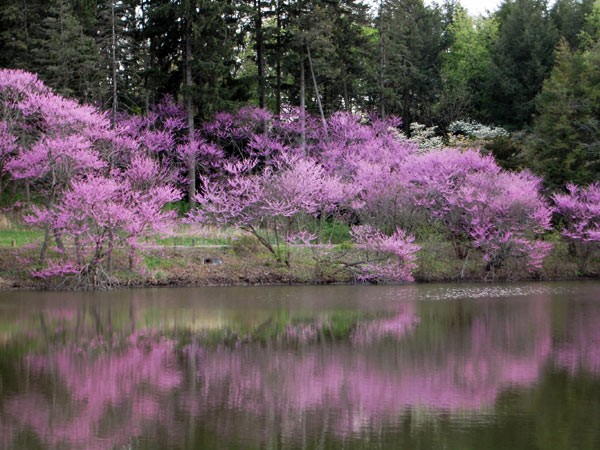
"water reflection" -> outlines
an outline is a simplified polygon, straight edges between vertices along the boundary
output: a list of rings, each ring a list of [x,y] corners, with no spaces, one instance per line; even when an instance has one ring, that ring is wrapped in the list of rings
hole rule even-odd
[[[56,351],[46,355],[32,355],[27,357],[25,363],[25,375],[30,378],[32,384],[26,393],[8,398],[3,408],[11,428],[21,429],[25,427],[32,431],[45,443],[53,447],[63,443],[76,444],[76,448],[96,449],[111,448],[113,442],[126,442],[130,437],[142,434],[144,424],[149,425],[157,421],[162,422],[169,419],[163,410],[165,395],[181,384],[182,375],[175,367],[174,361],[173,342],[157,339],[149,345],[136,343],[117,353],[108,352],[97,356],[72,348]]]
[[[281,295],[277,301],[244,297],[241,305],[213,299],[196,305],[172,300],[150,301],[135,294],[123,302],[64,302],[9,311],[10,320],[2,324],[3,348],[0,366],[0,448],[73,448],[90,449],[141,448],[324,448],[324,441],[333,449],[349,439],[359,448],[370,448],[364,433],[383,436],[385,429],[394,432],[417,420],[417,428],[439,420],[479,426],[499,417],[503,397],[525,393],[517,414],[533,414],[537,405],[528,392],[547,388],[542,381],[556,371],[600,377],[600,304],[592,300],[600,290],[597,284],[593,293],[566,300],[560,290],[516,288],[512,295],[502,295],[500,301],[473,295],[439,302],[440,291],[409,288],[394,297],[393,288],[365,290],[339,300],[306,300],[312,307]]]

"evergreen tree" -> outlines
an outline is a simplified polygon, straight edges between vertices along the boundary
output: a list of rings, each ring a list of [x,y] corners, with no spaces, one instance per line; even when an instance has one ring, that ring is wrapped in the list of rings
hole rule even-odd
[[[34,72],[39,72],[42,66],[41,62],[32,57],[32,51],[43,36],[43,20],[47,15],[50,2],[39,0],[4,0],[0,9],[0,67],[25,69]]]
[[[439,87],[440,53],[444,46],[442,21],[439,9],[426,7],[422,0],[384,0],[381,4],[377,20],[380,34],[380,109],[381,115],[393,114],[402,116],[405,126],[415,121],[431,123],[432,115],[431,109]]]
[[[311,60],[322,98],[324,110],[330,114],[337,111],[363,107],[365,98],[364,84],[360,81],[366,79],[369,65],[369,40],[364,27],[368,25],[366,5],[354,0],[344,0],[337,2],[316,2],[312,14],[305,16],[307,26],[303,28],[308,31],[305,35],[307,50],[311,50]]]
[[[579,48],[584,49],[588,49],[594,46],[596,42],[600,39],[600,0],[594,0],[589,12],[585,15],[583,27],[578,37],[579,39]]]
[[[109,109],[114,123],[119,111],[139,111],[144,96],[142,79],[144,59],[144,53],[140,51],[140,43],[135,41],[140,39],[138,27],[138,14],[141,10],[142,5],[139,1],[131,0],[99,0],[97,5],[96,20],[96,42],[100,51],[102,71],[101,98],[105,109]]]
[[[557,29],[561,37],[567,41],[572,48],[577,48],[580,44],[582,31],[586,22],[586,18],[592,11],[595,0],[556,0],[550,11],[550,17]]]
[[[48,11],[48,14],[43,21],[43,31],[32,54],[40,66],[38,73],[45,82],[57,92],[63,95],[77,98],[90,103],[98,98],[98,85],[101,79],[99,68],[98,50],[92,37],[85,35],[82,25],[75,16],[68,0],[54,0]]]
[[[600,44],[587,52],[573,52],[565,40],[558,47],[556,62],[550,77],[544,84],[543,90],[537,99],[538,114],[534,122],[533,131],[527,152],[529,164],[535,171],[544,176],[545,183],[551,188],[561,188],[568,182],[584,184],[600,180],[600,79],[597,68],[600,63]]]
[[[487,102],[487,117],[490,122],[518,129],[529,123],[535,104],[535,96],[540,92],[544,80],[549,73],[553,62],[553,52],[557,42],[557,32],[547,13],[547,2],[543,0],[505,0],[495,16],[499,24],[498,37],[492,48],[492,64],[487,92],[490,101]]]

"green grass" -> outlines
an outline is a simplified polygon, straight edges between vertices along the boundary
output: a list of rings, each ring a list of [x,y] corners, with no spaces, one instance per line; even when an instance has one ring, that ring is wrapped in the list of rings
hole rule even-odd
[[[150,270],[167,269],[184,266],[185,262],[180,258],[176,258],[172,256],[162,256],[164,257],[153,255],[145,255],[143,258],[145,266]]]
[[[39,230],[19,229],[12,229],[8,230],[0,230],[0,247],[9,247],[13,246],[20,247],[32,243],[34,243],[43,239],[43,231]]]
[[[20,228],[5,230],[0,230],[0,247],[9,247],[13,246],[20,247],[32,243],[38,242],[42,240],[44,236],[43,230],[36,230]],[[205,245],[230,245],[230,239],[223,237],[197,237],[186,235],[184,236],[175,236],[163,238],[158,237],[153,240],[155,244],[167,247],[178,246],[185,246],[189,247]],[[150,239],[149,243],[153,242]]]
[[[340,244],[351,240],[350,228],[347,224],[336,221],[329,221],[325,222],[321,231],[321,237],[322,241],[326,242],[330,242],[333,244]]]
[[[211,238],[205,237],[196,237],[187,235],[185,236],[176,236],[164,238],[156,238],[154,242],[158,245],[161,245],[169,247],[176,246],[185,246],[190,247],[202,245],[230,245],[230,240],[226,238],[218,237]]]

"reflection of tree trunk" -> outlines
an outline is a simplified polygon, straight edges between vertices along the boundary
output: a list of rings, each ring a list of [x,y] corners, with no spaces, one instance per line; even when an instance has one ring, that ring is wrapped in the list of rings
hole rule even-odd
[[[83,320],[85,316],[85,309],[82,314],[82,309],[78,308],[77,311],[77,315],[75,331],[75,336],[76,340],[80,337]]]
[[[108,308],[107,326],[107,330],[108,338],[109,342],[112,341],[113,331],[114,331],[112,321],[112,314],[110,306]]]
[[[306,427],[307,423],[306,416],[306,412],[302,414],[302,439],[301,446],[302,450],[305,450],[307,447],[307,432]]]
[[[49,335],[47,325],[44,314],[41,310],[40,313],[40,324],[42,332],[43,335],[46,343],[50,342],[49,341]]]
[[[97,307],[93,307],[92,309],[91,307],[91,312],[96,328],[96,334],[98,335],[102,335],[103,333],[103,327],[101,321],[101,319],[98,312]]]
[[[327,434],[327,433],[329,426],[329,414],[325,412],[325,416],[323,420],[321,431],[319,438],[319,442],[318,447],[320,449],[325,449],[325,445]]]
[[[133,301],[130,301],[129,310],[130,331],[133,335],[136,329],[135,316],[135,310]]]

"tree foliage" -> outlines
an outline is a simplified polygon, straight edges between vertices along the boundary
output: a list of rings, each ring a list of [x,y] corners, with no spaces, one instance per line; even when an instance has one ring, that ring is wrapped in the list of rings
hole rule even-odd
[[[486,104],[488,121],[518,129],[528,123],[534,108],[535,97],[540,92],[544,80],[550,71],[553,61],[553,50],[557,43],[558,36],[555,28],[548,15],[546,0],[506,0],[495,15],[499,22],[498,37],[493,44],[492,53],[492,68],[489,84],[489,100]]]
[[[600,79],[597,72],[597,68],[600,61],[600,45],[596,44],[590,51],[572,51],[564,41],[558,48],[556,64],[549,79],[545,82],[543,90],[537,99],[538,114],[534,121],[532,134],[528,150],[529,155],[528,160],[534,170],[543,176],[548,186],[555,189],[563,186],[567,181],[585,184],[598,180],[600,172],[600,110],[597,105],[600,94]]]
[[[3,169],[15,180],[25,180],[35,191],[40,201],[26,218],[27,222],[45,230],[45,237],[40,250],[40,264],[46,264],[47,268],[34,272],[38,277],[50,277],[71,272],[77,275],[77,284],[83,287],[103,287],[111,282],[105,270],[110,270],[113,249],[120,244],[128,248],[132,263],[137,240],[151,231],[163,230],[169,220],[174,219],[174,214],[161,211],[166,204],[179,199],[180,195],[173,185],[172,179],[164,174],[151,145],[155,140],[148,139],[141,145],[141,135],[126,136],[122,129],[111,129],[108,119],[96,109],[62,97],[50,90],[34,75],[19,70],[3,70],[0,83],[0,97],[3,114],[2,127],[2,143],[11,145],[10,152]],[[52,238],[55,242],[59,258],[48,260],[48,251]]]
[[[572,184],[567,185],[567,194],[555,194],[552,198],[556,206],[557,212],[564,223],[563,236],[569,240],[572,245],[572,249],[579,258],[580,269],[585,273],[588,269],[587,264],[594,253],[600,250],[600,187],[599,183],[593,183],[584,189]]]
[[[0,192],[16,192],[38,208],[29,218],[46,231],[39,259],[45,262],[53,241],[65,256],[72,247],[78,254],[63,257],[73,271],[88,265],[104,270],[116,245],[133,251],[139,238],[171,220],[159,210],[185,190],[195,220],[238,226],[255,235],[281,262],[289,262],[289,243],[306,240],[314,244],[328,220],[368,227],[375,243],[397,238],[406,244],[428,224],[453,241],[460,257],[477,254],[485,258],[490,272],[517,260],[536,271],[549,246],[538,239],[548,227],[548,206],[540,194],[540,180],[527,172],[508,172],[476,151],[441,150],[444,145],[476,146],[499,138],[489,147],[510,149],[510,168],[527,166],[543,178],[545,187],[558,192],[569,182],[584,185],[600,181],[599,74],[600,9],[596,0],[557,0],[551,7],[545,0],[505,0],[496,12],[475,19],[459,3],[451,0],[438,7],[420,0],[383,0],[374,6],[358,0],[236,0],[232,1],[162,0],[7,0],[0,10],[0,66],[8,68],[0,76]],[[75,223],[63,218],[97,199],[111,218],[83,216]],[[145,215],[137,207],[152,211],[158,220],[131,228],[132,210],[138,219]],[[102,196],[91,198],[91,182],[102,188]],[[475,121],[495,125],[478,128]]]

